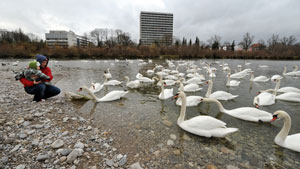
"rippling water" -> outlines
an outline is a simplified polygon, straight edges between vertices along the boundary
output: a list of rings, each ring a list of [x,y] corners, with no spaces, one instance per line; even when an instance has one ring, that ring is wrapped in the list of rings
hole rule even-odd
[[[214,164],[223,168],[227,165],[232,165],[242,168],[246,167],[255,168],[269,168],[273,166],[280,168],[296,168],[300,166],[300,153],[277,146],[273,141],[283,124],[283,120],[272,123],[254,123],[240,120],[219,112],[215,103],[206,103],[200,104],[196,107],[187,107],[186,119],[201,115],[208,115],[219,119],[227,123],[227,126],[239,128],[239,131],[228,136],[224,139],[200,137],[186,132],[177,126],[176,122],[181,108],[175,105],[175,100],[170,99],[162,101],[157,98],[160,90],[156,85],[144,85],[139,89],[130,91],[125,98],[114,102],[96,103],[92,101],[82,102],[74,102],[78,107],[78,112],[74,112],[88,118],[93,119],[95,124],[102,130],[109,130],[116,140],[114,145],[124,153],[128,153],[128,159],[133,161],[140,161],[146,165],[161,168],[170,168],[179,164],[185,168],[193,168],[198,165]],[[103,71],[109,68],[114,80],[124,81],[123,77],[128,75],[132,81],[138,72],[146,76],[146,70],[154,68],[155,64],[161,64],[167,67],[166,61],[153,59],[153,63],[140,66],[138,60],[125,61],[105,60],[77,60],[75,61],[51,61],[49,64],[57,78],[57,85],[65,91],[75,91],[82,85],[88,85],[92,82],[104,82]],[[252,107],[253,98],[259,90],[272,88],[276,85],[272,82],[262,83],[249,83],[250,76],[246,76],[241,82],[240,87],[226,87],[226,75],[219,66],[223,60],[203,60],[211,63],[217,61],[221,62],[213,65],[218,69],[214,83],[213,91],[220,90],[226,91],[240,96],[233,101],[222,101],[223,106],[227,109],[232,109],[240,107]],[[243,69],[250,68],[255,71],[255,76],[262,75],[269,77],[275,74],[282,74],[284,65],[291,71],[294,65],[300,66],[300,61],[279,61],[257,60],[246,60],[252,64],[245,67],[244,60],[224,60],[229,66],[232,70],[237,69],[237,65],[242,65]],[[291,134],[300,133],[300,103],[277,101],[275,105],[260,108],[271,113],[280,109],[288,112],[292,120]],[[299,79],[294,77],[284,77],[281,81],[281,87],[290,86],[300,88]],[[116,89],[126,89],[126,84],[122,86],[112,87],[105,87],[101,92],[97,93],[97,97],[101,97],[110,91]],[[202,91],[194,93],[187,93],[187,95],[200,95],[204,97],[208,86],[204,85]],[[173,146],[168,146],[167,141],[171,139],[170,134],[177,136]],[[199,71],[199,74],[204,74],[206,79],[210,79],[204,71]],[[199,60],[194,60],[194,64],[202,67]],[[185,73],[186,67],[179,67],[179,71]],[[18,67],[25,65],[28,61],[21,61]],[[175,155],[173,150],[179,150],[181,155]],[[270,66],[263,68],[259,65],[265,65]],[[177,91],[177,85],[173,90]],[[6,68],[2,66],[2,70]]]

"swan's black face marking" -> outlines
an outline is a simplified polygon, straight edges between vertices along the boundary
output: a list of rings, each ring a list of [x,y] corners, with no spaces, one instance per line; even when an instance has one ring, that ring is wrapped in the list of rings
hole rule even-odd
[[[272,122],[276,120],[277,118],[278,120],[278,116],[277,115],[273,115],[273,119],[270,121]]]
[[[82,88],[79,88],[79,91],[82,91]]]
[[[175,99],[177,99],[179,97],[179,93],[178,93],[174,96],[172,97]]]
[[[108,72],[104,71],[105,74]]]

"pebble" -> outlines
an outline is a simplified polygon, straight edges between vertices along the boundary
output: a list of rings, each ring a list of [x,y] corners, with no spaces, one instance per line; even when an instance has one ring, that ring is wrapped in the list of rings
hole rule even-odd
[[[37,157],[37,161],[44,161],[49,158],[49,155],[47,154],[39,154]]]
[[[181,154],[181,151],[177,149],[173,151],[174,154],[178,156]]]
[[[18,136],[22,139],[23,139],[27,137],[27,134],[23,133]]]
[[[16,169],[25,169],[26,165],[25,164],[21,164],[17,166]]]
[[[84,148],[84,144],[80,142],[77,142],[74,147],[74,148],[78,148],[83,149]]]
[[[240,169],[237,167],[232,165],[228,165],[227,164],[226,169]]]
[[[68,163],[72,163],[77,157],[82,155],[83,151],[82,149],[74,149],[67,157],[67,161]]]
[[[171,139],[176,140],[177,136],[175,134],[171,134],[170,137]]]
[[[55,141],[51,144],[52,149],[53,148],[56,149],[62,147],[64,145],[64,141],[60,139],[59,139]]]
[[[124,155],[122,159],[118,162],[118,165],[121,166],[125,165],[127,161],[127,155]]]
[[[61,163],[65,161],[66,161],[67,157],[66,156],[62,156],[61,158],[60,156],[60,161]]]
[[[173,123],[172,122],[167,120],[163,120],[163,124],[169,127],[171,127]]]
[[[7,163],[8,161],[8,157],[7,156],[3,156],[1,159],[2,163]]]
[[[130,166],[131,169],[144,169],[140,166],[139,162],[137,162],[131,165]]]
[[[168,140],[167,143],[168,146],[173,146],[174,145],[174,141],[172,140]]]
[[[214,165],[210,164],[206,166],[205,169],[219,169]]]
[[[106,165],[110,166],[111,168],[113,166],[114,162],[112,160],[106,159]]]

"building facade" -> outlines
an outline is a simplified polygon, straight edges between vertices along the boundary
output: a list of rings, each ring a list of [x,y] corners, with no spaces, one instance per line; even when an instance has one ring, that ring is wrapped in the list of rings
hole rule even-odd
[[[45,35],[46,39],[46,43],[48,46],[49,47],[59,46],[64,48],[75,47],[84,47],[88,46],[90,42],[88,38],[83,36],[76,35],[73,31],[68,31],[54,30],[50,30],[48,34],[47,32]]]
[[[156,43],[164,45],[170,45],[172,44],[173,30],[173,15],[174,14],[170,13],[146,12],[142,11],[140,14],[140,43],[143,45],[150,45],[154,43]]]

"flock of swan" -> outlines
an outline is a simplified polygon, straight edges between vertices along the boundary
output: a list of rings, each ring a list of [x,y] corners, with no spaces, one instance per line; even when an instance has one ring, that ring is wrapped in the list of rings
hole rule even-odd
[[[253,106],[247,107],[240,107],[229,110],[225,108],[220,101],[228,101],[239,97],[239,95],[235,95],[221,90],[213,91],[213,79],[216,75],[217,68],[211,66],[211,64],[199,61],[202,68],[194,64],[194,61],[185,62],[179,60],[176,68],[174,61],[167,60],[168,68],[161,65],[157,65],[152,69],[145,71],[146,77],[141,73],[137,73],[135,80],[130,81],[128,76],[124,77],[125,81],[112,80],[112,75],[108,68],[104,73],[105,81],[102,83],[92,83],[90,87],[84,86],[80,87],[79,91],[84,90],[88,95],[77,93],[68,92],[68,95],[77,99],[81,98],[92,99],[98,102],[104,102],[117,100],[125,96],[130,91],[122,90],[114,90],[99,99],[95,94],[102,90],[103,86],[113,86],[125,83],[128,89],[136,89],[145,83],[159,86],[161,91],[157,98],[163,100],[171,98],[176,98],[176,105],[181,106],[180,114],[176,124],[186,131],[200,136],[209,137],[224,137],[229,134],[238,131],[238,128],[231,127],[227,127],[226,123],[213,117],[200,115],[187,120],[185,120],[186,108],[199,105],[202,102],[209,102],[213,103],[218,107],[219,111],[238,119],[254,122],[271,122],[279,119],[283,119],[284,123],[282,130],[277,135],[274,140],[277,145],[299,152],[300,152],[300,133],[291,135],[288,135],[291,125],[291,119],[288,113],[282,110],[276,111],[272,114],[266,111],[258,109],[261,106],[269,106],[275,104],[275,99],[300,103],[300,89],[293,87],[284,87],[280,88],[280,80],[286,76],[300,76],[297,65],[292,72],[286,72],[287,70],[285,66],[282,75],[275,75],[270,78],[262,75],[254,77],[254,72],[249,68],[242,70],[242,66],[238,64],[239,71],[232,73],[230,68],[227,63],[220,64],[220,68],[224,71],[227,77],[226,87],[238,87],[242,79],[250,75],[250,82],[261,83],[265,83],[269,81],[276,82],[275,89],[268,89],[261,91],[253,99]],[[193,93],[202,90],[201,85],[208,85],[205,97],[196,95],[186,96],[186,93]],[[177,69],[182,66],[187,67],[186,72],[181,72]],[[173,86],[178,85],[178,93],[174,95]],[[206,80],[204,73],[211,79]],[[147,64],[143,60],[138,64]],[[204,74],[197,73],[201,70]],[[278,96],[277,93],[283,93]],[[247,65],[252,64],[247,62]]]

